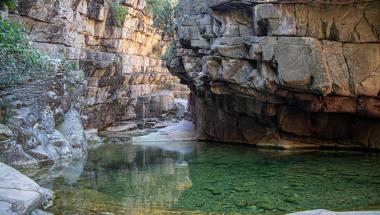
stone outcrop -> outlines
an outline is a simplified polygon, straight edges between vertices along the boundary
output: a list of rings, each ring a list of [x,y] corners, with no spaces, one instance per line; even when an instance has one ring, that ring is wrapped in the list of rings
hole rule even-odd
[[[177,20],[177,57],[172,59],[169,66],[172,73],[176,75],[191,88],[191,96],[190,100],[199,139],[283,147],[346,147],[380,149],[380,1],[333,1],[273,0],[269,1],[253,0],[219,0],[205,1],[181,0]]]
[[[12,168],[0,162],[0,208],[1,214],[5,215],[28,214],[36,215],[38,214],[45,215],[49,214],[38,209],[50,202],[53,196],[52,191],[41,187],[35,182],[31,179]]]
[[[59,53],[78,65],[85,73],[88,84],[84,102],[84,108],[81,114],[86,128],[103,128],[117,121],[134,119],[143,113],[138,113],[140,97],[157,96],[158,92],[177,85],[179,80],[169,73],[160,57],[167,45],[162,39],[161,32],[154,28],[151,16],[145,12],[146,3],[142,0],[126,0],[122,1],[110,0],[40,0],[28,1],[20,0],[18,10],[9,16],[10,18],[22,22],[27,28],[35,46],[51,53]],[[128,11],[124,21],[120,19],[117,7],[121,7]]]
[[[0,109],[0,115],[4,113],[5,124],[0,124],[0,161],[13,166],[36,164],[40,162],[51,162],[63,158],[69,158],[81,156],[87,149],[87,142],[84,134],[84,130],[80,115],[81,110],[83,106],[82,100],[86,85],[81,71],[73,71],[68,73],[58,68],[45,79],[33,80],[27,83],[23,83],[15,87],[5,89],[0,92],[0,104],[7,104],[7,109]]]

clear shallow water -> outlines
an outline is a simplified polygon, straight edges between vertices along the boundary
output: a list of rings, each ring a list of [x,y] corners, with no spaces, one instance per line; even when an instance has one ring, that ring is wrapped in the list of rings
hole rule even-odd
[[[59,163],[53,166],[47,166],[29,173],[41,185],[55,191],[56,197],[50,212],[58,214],[166,214],[173,211],[199,214],[213,212],[231,214],[283,214],[289,212],[322,208],[333,210],[351,210],[380,209],[380,154],[374,154],[339,152],[293,152],[266,150],[209,143],[186,142],[178,143],[133,143],[129,137],[105,138],[105,144],[89,151],[88,155],[80,160]]]

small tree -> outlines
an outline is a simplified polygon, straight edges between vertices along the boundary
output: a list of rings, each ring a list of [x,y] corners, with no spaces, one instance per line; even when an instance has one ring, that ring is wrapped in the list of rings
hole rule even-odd
[[[153,17],[153,26],[158,29],[162,30],[163,34],[162,36],[168,40],[169,45],[165,51],[165,52],[161,57],[162,60],[169,61],[176,53],[174,42],[175,38],[175,19],[174,15],[178,4],[178,0],[146,0],[147,4],[146,8],[146,12],[151,13]]]
[[[119,0],[114,0],[114,2],[112,2],[112,9],[114,14],[115,22],[116,20],[116,25],[120,27],[123,26],[127,15],[128,15],[128,8],[127,8],[122,5],[121,5]]]
[[[17,5],[16,4],[15,0],[0,0],[0,10],[5,8],[6,7],[10,10],[12,11],[15,10]]]
[[[152,14],[153,15],[154,27],[160,29],[164,32],[165,36],[169,36],[167,37],[172,38],[174,37],[175,27],[175,20],[174,15],[178,2],[177,0],[146,0],[147,4],[146,11]]]

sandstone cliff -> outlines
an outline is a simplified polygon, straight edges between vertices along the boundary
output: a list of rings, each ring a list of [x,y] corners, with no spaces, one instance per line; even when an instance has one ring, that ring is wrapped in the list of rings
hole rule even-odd
[[[51,53],[59,53],[78,65],[85,73],[88,84],[84,101],[84,108],[82,114],[86,128],[102,128],[116,121],[134,119],[138,117],[155,117],[162,112],[159,105],[156,112],[145,114],[146,110],[152,105],[160,104],[183,94],[184,90],[175,86],[178,79],[169,73],[160,58],[167,44],[162,41],[162,34],[154,28],[151,16],[145,12],[146,3],[142,0],[123,0],[119,5],[117,0],[35,0],[31,1],[19,0],[19,10],[8,16],[12,19],[17,20],[26,26],[36,47]],[[159,91],[175,87],[178,92],[172,93]],[[118,14],[120,7],[127,13]]]
[[[380,149],[380,2],[368,0],[320,1],[286,0],[243,0],[181,0],[177,20],[177,56],[169,63],[170,71],[188,84],[192,91],[191,102],[197,129],[198,138],[202,140],[212,140],[284,147],[308,147],[331,146]]]

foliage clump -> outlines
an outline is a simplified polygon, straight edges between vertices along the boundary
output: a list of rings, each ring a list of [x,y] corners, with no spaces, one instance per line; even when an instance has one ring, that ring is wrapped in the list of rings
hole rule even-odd
[[[115,21],[116,21],[116,25],[121,27],[122,26],[123,26],[126,19],[126,17],[128,14],[128,8],[127,8],[121,4],[119,0],[117,0],[111,4],[114,15]]]
[[[174,15],[178,4],[178,0],[146,0],[147,6],[146,5],[146,10],[147,12],[152,14],[153,16],[153,25],[164,32],[165,36],[169,36],[167,37],[172,38],[174,37],[175,27],[175,19]]]
[[[31,78],[40,78],[48,76],[48,67],[46,63],[47,55],[33,47],[32,47],[30,38],[26,33],[24,28],[20,24],[6,20],[0,19],[0,90]]]
[[[14,11],[16,9],[17,5],[15,1],[16,0],[0,0],[0,10],[3,9],[5,9],[6,6],[10,11]]]
[[[146,0],[147,5],[146,6],[146,12],[150,13],[153,17],[153,26],[163,32],[163,36],[171,45],[168,46],[164,53],[161,57],[162,60],[168,61],[175,56],[175,51],[176,51],[174,43],[175,37],[175,13],[177,9],[178,4],[178,0]]]

